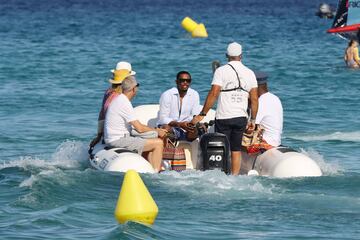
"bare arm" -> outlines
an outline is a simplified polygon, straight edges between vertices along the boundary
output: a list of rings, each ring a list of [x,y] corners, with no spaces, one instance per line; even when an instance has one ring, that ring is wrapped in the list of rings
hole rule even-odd
[[[142,124],[140,121],[136,120],[132,121],[130,123],[136,130],[137,131],[140,133],[151,131],[152,131],[156,129],[151,128],[146,125]]]
[[[202,110],[203,113],[207,113],[209,111],[216,101],[221,91],[221,86],[217,85],[212,85],[212,86],[208,94]],[[195,116],[191,122],[191,123],[195,124],[201,121],[204,117],[205,116],[196,115],[198,116]]]
[[[216,101],[219,95],[221,90],[221,86],[217,85],[212,85],[211,89],[208,94],[202,110],[202,112],[203,112],[207,113],[212,107]]]
[[[250,95],[251,111],[251,119],[256,119],[256,117],[258,109],[258,93],[257,88],[252,88],[249,93]]]
[[[190,122],[181,122],[173,121],[168,124],[168,125],[172,127],[178,127],[184,129],[186,131],[190,131],[194,129],[194,125]]]
[[[143,124],[139,121],[137,120],[133,120],[135,121],[131,121],[130,123],[135,129],[137,131],[140,133],[142,133],[150,131],[157,131],[159,136],[159,137],[163,137],[167,132],[165,129],[161,129],[157,128],[155,129]]]
[[[254,131],[255,129],[255,121],[258,109],[258,95],[257,88],[252,88],[249,93],[251,113],[251,119],[247,126],[247,131],[250,132]]]

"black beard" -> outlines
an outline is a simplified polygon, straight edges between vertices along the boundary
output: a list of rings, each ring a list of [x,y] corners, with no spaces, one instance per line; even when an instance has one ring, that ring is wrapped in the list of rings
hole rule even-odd
[[[187,93],[188,89],[184,90],[178,89],[179,93]]]

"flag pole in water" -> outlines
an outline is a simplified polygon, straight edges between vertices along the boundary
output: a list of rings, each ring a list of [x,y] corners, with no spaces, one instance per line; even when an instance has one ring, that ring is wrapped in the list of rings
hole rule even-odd
[[[153,224],[158,214],[158,208],[156,204],[144,183],[139,175],[136,171],[132,170],[128,170],[125,175],[120,192],[114,214],[118,222],[122,224],[126,223],[128,221],[132,221],[150,225]]]
[[[204,38],[208,37],[208,34],[204,25],[204,24],[201,23],[199,24],[190,18],[189,17],[185,17],[182,21],[181,24],[183,28],[187,31],[191,33],[193,38],[200,37]]]

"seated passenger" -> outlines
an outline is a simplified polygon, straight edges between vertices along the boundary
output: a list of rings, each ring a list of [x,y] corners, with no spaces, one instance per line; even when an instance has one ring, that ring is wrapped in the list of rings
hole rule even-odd
[[[108,80],[111,84],[111,87],[106,90],[103,97],[102,105],[98,118],[98,126],[97,135],[91,142],[89,146],[91,148],[93,147],[100,141],[103,136],[104,128],[104,122],[107,109],[110,104],[117,96],[121,94],[122,90],[121,89],[121,83],[127,76],[131,75],[135,75],[137,73],[134,71],[132,71],[132,67],[130,63],[126,62],[118,62],[115,69],[111,70],[113,74],[113,78]]]
[[[114,99],[108,108],[105,118],[104,131],[104,137],[105,143],[113,147],[124,148],[141,154],[144,152],[150,152],[148,159],[156,172],[160,171],[162,162],[163,142],[160,138],[145,139],[140,137],[134,137],[130,135],[132,126],[137,132],[142,133],[152,131],[156,131],[159,137],[163,137],[166,135],[167,131],[163,129],[154,129],[143,124],[137,119],[131,101],[135,96],[138,90],[139,85],[134,76],[127,76],[122,83],[122,93],[118,97]]]
[[[281,143],[281,137],[283,126],[283,110],[282,105],[280,100],[277,96],[272,93],[268,92],[267,81],[267,77],[265,74],[257,72],[256,75],[258,86],[258,97],[259,95],[258,104],[258,110],[255,122],[255,124],[260,125],[263,129],[262,137],[262,141],[259,146],[253,146],[253,147],[267,150],[268,149],[279,146]]]
[[[198,92],[189,87],[192,81],[190,73],[186,71],[181,71],[177,74],[176,81],[177,86],[170,89],[164,92],[161,96],[160,101],[160,105],[158,125],[163,128],[168,130],[169,132],[173,132],[176,140],[185,140],[192,141],[197,138],[196,129],[194,125],[190,123],[194,115],[198,115],[200,111],[200,101]]]

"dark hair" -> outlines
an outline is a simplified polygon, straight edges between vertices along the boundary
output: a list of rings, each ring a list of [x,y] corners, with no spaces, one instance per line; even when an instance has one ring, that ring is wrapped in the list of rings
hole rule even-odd
[[[356,43],[356,40],[355,39],[351,39],[349,42],[348,46],[350,47],[355,41]]]
[[[190,80],[191,78],[191,76],[189,72],[185,71],[181,71],[177,73],[176,79],[178,80],[181,74],[186,74],[190,76]]]

